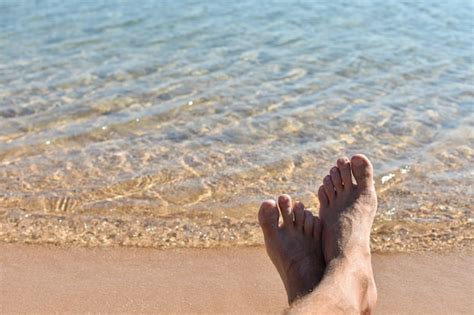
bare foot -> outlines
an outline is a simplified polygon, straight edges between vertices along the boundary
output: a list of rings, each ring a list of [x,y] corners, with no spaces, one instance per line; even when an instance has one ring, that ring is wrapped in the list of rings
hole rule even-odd
[[[320,215],[323,226],[322,241],[323,252],[328,269],[336,269],[338,265],[344,265],[346,269],[350,268],[352,273],[357,275],[359,280],[354,282],[353,291],[357,292],[358,297],[354,303],[359,304],[361,312],[369,312],[374,307],[377,296],[371,264],[370,247],[370,234],[377,207],[377,199],[373,179],[373,168],[369,160],[363,155],[354,155],[351,160],[344,158],[337,160],[337,166],[330,169],[330,174],[324,178],[323,185],[319,188],[318,195],[321,206]],[[353,175],[355,183],[351,180]]]
[[[278,204],[272,200],[263,201],[258,216],[260,225],[263,231],[267,253],[275,266],[280,275],[286,289],[289,304],[292,304],[296,299],[305,295],[310,292],[317,286],[321,279],[325,268],[321,245],[321,221],[309,211],[304,209],[304,205],[297,201],[293,207],[290,196],[283,195],[278,198]],[[283,218],[283,224],[279,227],[279,221],[280,211]]]
[[[321,206],[320,214],[323,225],[323,249],[326,263],[342,255],[350,255],[354,250],[356,254],[370,254],[370,233],[377,206],[377,200],[373,182],[373,172],[372,165],[364,155],[354,155],[351,162],[346,158],[338,159],[337,167],[333,167],[323,181],[323,185],[319,187],[318,195]],[[356,181],[355,185],[352,180],[352,172]]]

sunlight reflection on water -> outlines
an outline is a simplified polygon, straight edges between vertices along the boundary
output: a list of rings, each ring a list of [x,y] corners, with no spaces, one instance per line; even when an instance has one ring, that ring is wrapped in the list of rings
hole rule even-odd
[[[380,205],[373,236],[374,249],[384,251],[472,246],[472,213],[473,103],[472,74],[473,10],[471,2],[436,4],[363,1],[348,6],[341,1],[323,5],[310,2],[259,4],[249,1],[221,4],[199,1],[122,3],[108,2],[8,2],[0,3],[0,173],[0,240],[14,242],[96,245],[126,245],[151,247],[253,245],[263,243],[254,217],[260,201],[287,191],[315,210],[318,206],[314,191],[337,157],[363,152],[375,162]]]

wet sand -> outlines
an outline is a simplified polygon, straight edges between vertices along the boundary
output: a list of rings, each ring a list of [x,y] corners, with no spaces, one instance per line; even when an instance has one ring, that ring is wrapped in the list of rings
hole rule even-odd
[[[0,313],[99,312],[209,314],[235,313],[241,314],[264,313],[279,313],[286,308],[286,298],[283,287],[263,248],[161,250],[126,248],[91,249],[83,248],[64,248],[0,243]],[[474,309],[474,275],[473,270],[474,256],[472,252],[459,253],[433,253],[374,255],[374,266],[379,292],[378,314],[441,314],[472,313]]]

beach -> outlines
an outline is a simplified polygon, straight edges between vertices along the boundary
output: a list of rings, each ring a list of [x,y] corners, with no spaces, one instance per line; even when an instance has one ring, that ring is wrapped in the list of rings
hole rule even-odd
[[[165,250],[126,248],[60,248],[52,246],[0,244],[1,313],[131,313],[192,314],[279,314],[287,307],[285,290],[263,247],[218,249],[179,249]],[[402,254],[373,254],[374,270],[380,297],[375,314],[472,314],[474,290],[473,252],[437,253],[433,252]]]
[[[0,218],[0,313],[94,313],[233,314],[280,313],[287,307],[284,287],[265,252],[263,235],[256,217],[261,202],[286,193],[316,215],[321,207],[317,189],[338,158],[363,153],[372,161],[378,204],[370,241],[379,295],[377,314],[474,314],[473,293],[474,213],[474,140],[473,1],[341,1],[254,1],[214,2],[203,0],[161,1],[0,1]]]

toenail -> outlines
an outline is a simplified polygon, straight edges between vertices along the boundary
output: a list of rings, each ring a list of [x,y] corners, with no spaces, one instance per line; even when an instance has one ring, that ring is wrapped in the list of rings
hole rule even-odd
[[[265,207],[264,206],[263,211],[268,214],[272,212],[273,211],[273,207]]]
[[[361,166],[363,165],[363,161],[360,159],[354,159],[353,162],[353,164],[357,166]]]
[[[262,202],[262,208],[273,208],[275,205],[275,201],[273,200],[266,200]]]
[[[337,167],[333,167],[331,170],[331,173],[336,173],[337,171]]]
[[[284,195],[281,195],[279,199],[281,200],[279,201],[285,202],[289,201],[289,200],[288,196]]]

